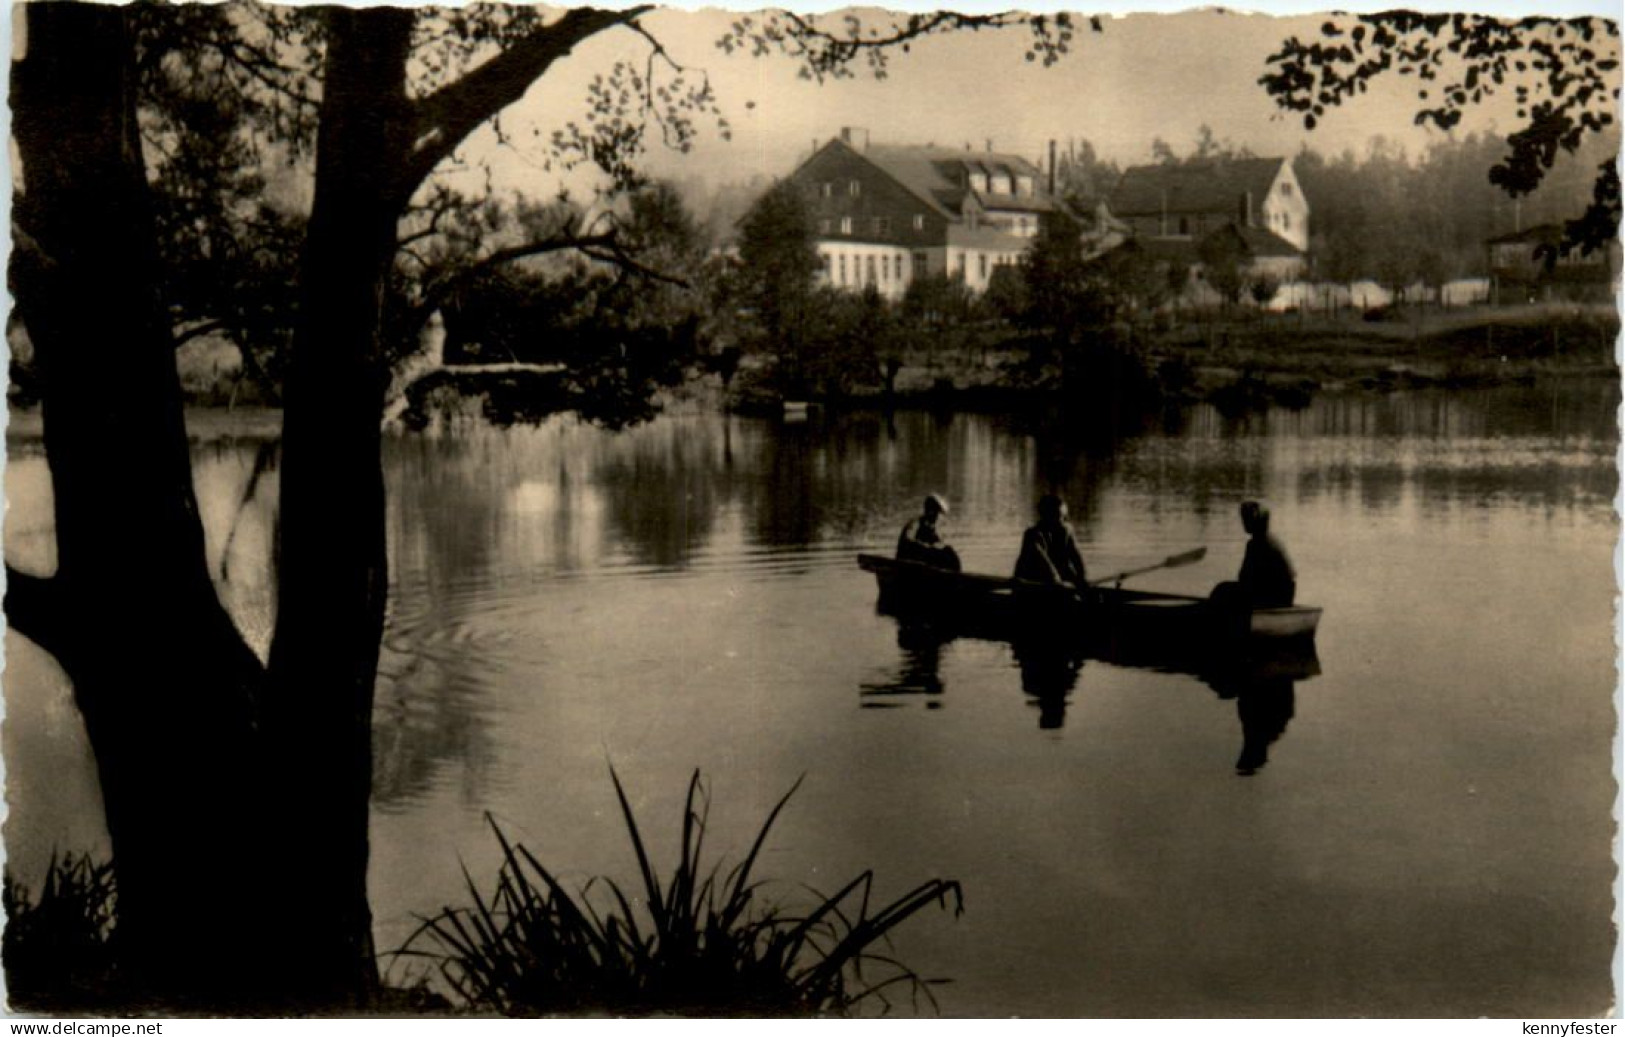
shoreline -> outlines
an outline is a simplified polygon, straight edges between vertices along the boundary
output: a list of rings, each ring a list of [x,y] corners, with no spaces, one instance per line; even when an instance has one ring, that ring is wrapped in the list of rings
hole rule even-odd
[[[1377,397],[1413,392],[1476,392],[1534,387],[1543,383],[1620,382],[1620,369],[1521,369],[1505,376],[1445,380],[1405,370],[1378,378],[1345,381],[1307,388],[1275,372],[1260,373],[1233,369],[1208,369],[1216,378],[1233,377],[1209,389],[1172,394],[1137,409],[1149,415],[1172,408],[1210,405],[1229,417],[1276,408],[1301,411],[1319,397],[1338,398]],[[1057,387],[986,384],[961,387],[934,386],[888,394],[877,391],[807,401],[814,413],[914,411],[1001,415],[1065,413],[1079,398]],[[203,402],[185,404],[187,440],[190,444],[274,440],[281,436],[282,410],[266,406],[233,407]],[[720,387],[695,383],[684,387],[664,401],[657,416],[725,414],[767,420],[786,416],[781,396],[735,394],[726,400]],[[6,434],[7,448],[24,454],[43,450],[43,423],[39,408],[10,407]]]

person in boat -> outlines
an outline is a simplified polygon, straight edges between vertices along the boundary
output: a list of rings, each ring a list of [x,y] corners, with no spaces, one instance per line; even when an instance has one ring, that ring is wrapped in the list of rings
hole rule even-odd
[[[1081,590],[1087,586],[1085,566],[1072,534],[1066,524],[1067,507],[1059,496],[1048,493],[1038,503],[1038,523],[1025,531],[1013,578],[1018,580],[1057,585]]]
[[[1258,501],[1246,501],[1240,507],[1240,516],[1243,527],[1250,537],[1237,581],[1253,607],[1280,607],[1293,605],[1295,600],[1295,570],[1280,542],[1270,532],[1270,511]]]
[[[948,513],[948,503],[939,495],[934,493],[927,496],[923,502],[921,515],[909,521],[903,528],[899,536],[896,552],[897,560],[917,562],[937,568],[957,572],[961,570],[960,560],[954,548],[947,544],[938,527],[938,520]]]
[[[1250,535],[1237,580],[1219,584],[1210,599],[1221,606],[1239,610],[1290,606],[1294,604],[1296,584],[1294,568],[1279,540],[1270,533],[1270,514],[1268,508],[1258,501],[1246,501],[1240,505],[1239,512],[1243,528]]]

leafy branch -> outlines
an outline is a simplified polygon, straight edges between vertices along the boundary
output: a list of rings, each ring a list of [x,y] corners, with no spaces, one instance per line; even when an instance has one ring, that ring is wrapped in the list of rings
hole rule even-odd
[[[1257,80],[1285,111],[1301,114],[1306,129],[1313,130],[1328,110],[1366,93],[1373,81],[1390,73],[1416,81],[1416,123],[1448,131],[1458,125],[1466,111],[1505,91],[1512,90],[1522,127],[1507,136],[1508,154],[1488,172],[1490,181],[1514,197],[1534,192],[1563,152],[1574,153],[1584,139],[1613,125],[1620,96],[1619,24],[1597,17],[1561,19],[1537,15],[1512,22],[1474,14],[1426,14],[1398,11],[1359,16],[1339,15],[1324,22],[1319,39],[1288,38],[1267,60],[1267,71]],[[1620,213],[1618,178],[1610,161],[1599,170],[1594,200],[1583,216],[1567,225],[1566,246],[1589,252],[1616,237]]]

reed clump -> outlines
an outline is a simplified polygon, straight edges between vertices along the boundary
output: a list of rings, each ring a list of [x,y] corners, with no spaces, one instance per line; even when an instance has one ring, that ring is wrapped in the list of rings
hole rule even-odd
[[[720,1016],[840,1016],[893,1008],[893,997],[906,993],[916,1010],[923,999],[934,1008],[933,985],[891,955],[888,936],[904,921],[931,904],[963,910],[960,884],[933,878],[881,907],[872,903],[873,873],[865,870],[831,895],[812,893],[799,905],[769,899],[753,871],[772,827],[801,782],[780,798],[762,825],[748,854],[724,873],[720,861],[707,869],[700,861],[710,804],[697,770],[690,779],[684,806],[678,862],[664,882],[657,874],[622,784],[610,771],[640,874],[640,885],[629,889],[609,878],[594,878],[573,894],[525,847],[515,843],[486,815],[503,853],[494,891],[485,896],[464,870],[472,906],[447,909],[423,923],[397,955],[431,959],[454,997],[470,1009],[514,1016],[577,1014]]]
[[[67,1008],[82,1010],[104,1004],[114,997],[118,976],[113,943],[117,892],[112,864],[69,853],[50,860],[37,897],[7,869],[0,887],[0,902],[5,912],[5,931],[0,941],[9,1005],[16,1010],[44,1012]]]

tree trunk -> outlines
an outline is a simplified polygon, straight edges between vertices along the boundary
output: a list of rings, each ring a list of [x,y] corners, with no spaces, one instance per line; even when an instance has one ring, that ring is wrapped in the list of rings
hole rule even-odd
[[[201,1011],[326,1011],[354,1006],[376,984],[367,893],[372,701],[387,590],[380,418],[387,367],[381,356],[382,309],[399,215],[433,164],[582,40],[645,11],[572,11],[414,106],[405,91],[413,11],[329,8],[314,200],[301,271],[299,317],[286,382],[277,562],[279,607],[268,666],[262,667],[220,606],[207,571],[137,122],[129,8],[55,3],[27,5],[25,54],[14,67],[12,98],[19,158],[13,285],[41,363],[46,447],[54,486],[59,566],[54,577],[13,576],[5,605],[14,627],[56,655],[73,682],[100,773],[119,886],[117,933],[135,991]]]
[[[156,999],[222,1002],[248,996],[258,980],[255,939],[263,925],[253,894],[261,883],[256,829],[261,809],[253,724],[261,668],[220,605],[210,581],[192,482],[171,333],[159,293],[156,242],[136,125],[134,52],[123,7],[41,3],[26,7],[25,54],[13,68],[12,99],[19,170],[12,283],[42,368],[44,433],[53,486],[58,568],[53,578],[14,580],[6,602],[13,624],[56,655],[72,682],[98,766],[119,887],[117,936],[132,988]]]
[[[291,846],[283,858],[285,907],[307,920],[297,947],[302,974],[290,977],[295,984],[336,1001],[375,982],[366,887],[371,761],[371,712],[387,584],[380,426],[385,373],[380,340],[384,292],[394,250],[397,215],[407,200],[398,179],[412,140],[404,79],[413,13],[406,9],[370,8],[327,11],[328,47],[318,143],[315,193],[301,275],[300,314],[287,376],[281,497],[279,607],[269,666],[267,724],[285,791],[276,816]]]

